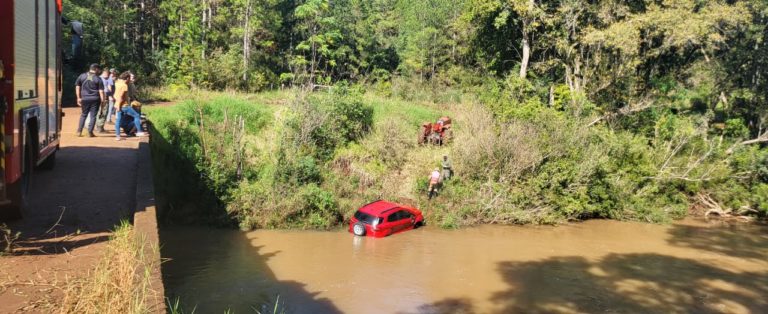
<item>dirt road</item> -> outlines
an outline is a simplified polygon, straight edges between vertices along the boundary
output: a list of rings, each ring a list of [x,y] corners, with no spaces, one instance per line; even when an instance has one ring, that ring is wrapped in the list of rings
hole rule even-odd
[[[120,142],[114,141],[114,134],[98,134],[96,138],[76,137],[75,132],[80,112],[80,108],[65,108],[64,113],[61,149],[57,154],[57,164],[53,171],[36,170],[33,176],[30,199],[30,207],[23,219],[9,224],[12,230],[22,232],[11,255],[0,256],[0,313],[37,312],[52,312],[52,303],[61,298],[67,278],[86,275],[99,259],[113,227],[133,212],[135,199],[138,138],[132,138]]]

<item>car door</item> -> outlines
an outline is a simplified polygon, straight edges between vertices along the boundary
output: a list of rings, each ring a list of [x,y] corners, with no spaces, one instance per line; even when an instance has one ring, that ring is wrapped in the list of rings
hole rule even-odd
[[[407,211],[401,209],[391,215],[394,219],[392,220],[393,222],[393,233],[401,231],[408,228],[410,224],[410,220],[409,219],[410,217]]]
[[[389,230],[390,228],[390,234],[396,233],[399,229],[399,223],[400,223],[399,219],[400,215],[399,216],[399,211],[395,211],[390,214],[386,219],[386,225]]]

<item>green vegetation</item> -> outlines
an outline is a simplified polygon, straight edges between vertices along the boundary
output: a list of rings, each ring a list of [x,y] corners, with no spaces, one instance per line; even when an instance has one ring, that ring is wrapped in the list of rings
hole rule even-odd
[[[723,208],[764,210],[768,153],[757,146],[735,145],[723,130],[718,137],[702,127],[701,121],[693,117],[677,117],[664,111],[648,137],[602,124],[589,124],[594,118],[575,118],[567,111],[535,104],[517,107],[502,115],[472,101],[472,95],[460,96],[467,101],[440,104],[393,99],[342,86],[327,92],[305,94],[299,91],[258,95],[214,96],[208,100],[188,101],[172,107],[152,108],[148,113],[154,125],[155,166],[163,172],[159,189],[166,195],[177,220],[187,217],[212,217],[221,222],[237,222],[241,228],[330,228],[348,219],[359,205],[381,198],[416,204],[425,211],[430,222],[446,227],[483,223],[555,223],[572,219],[603,218],[660,222],[683,217],[692,206],[707,205],[702,199],[717,199]],[[420,122],[433,120],[445,113],[454,118],[455,141],[443,147],[420,146],[415,143]],[[458,177],[446,183],[439,197],[430,203],[426,196],[426,177],[444,153],[452,157]],[[184,208],[196,208],[194,213],[185,212]]]
[[[147,94],[157,99],[188,100],[177,108],[152,111],[157,142],[153,144],[164,171],[184,180],[165,182],[171,215],[237,222],[242,228],[267,227],[327,228],[338,223],[360,204],[381,197],[409,202],[428,210],[430,221],[448,227],[477,223],[545,223],[596,217],[664,222],[689,212],[764,215],[768,212],[767,152],[768,122],[768,3],[762,0],[663,0],[659,1],[511,0],[295,0],[89,1],[71,0],[66,15],[92,25],[85,41],[107,43],[87,46],[85,59],[137,70],[145,81],[162,86]],[[455,143],[439,149],[415,146],[415,131],[421,121],[432,121],[445,113],[456,119]],[[444,152],[452,157],[459,177],[445,186],[438,200],[429,204],[423,197],[424,177]],[[268,92],[249,95],[210,96],[197,90]]]
[[[265,314],[269,313],[274,314],[282,314],[286,313],[284,306],[280,301],[280,296],[278,295],[273,305],[262,305],[262,311],[261,311],[254,307],[252,307],[252,313],[259,314]],[[196,307],[193,307],[192,312],[186,312],[182,306],[179,299],[177,298],[173,301],[166,298],[167,313],[172,314],[183,314],[187,313],[194,314],[196,311]],[[225,314],[235,313],[229,309],[223,312]]]

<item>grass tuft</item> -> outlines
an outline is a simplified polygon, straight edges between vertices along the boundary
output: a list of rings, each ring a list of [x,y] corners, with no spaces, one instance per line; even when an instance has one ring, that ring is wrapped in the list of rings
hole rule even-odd
[[[128,313],[135,314],[155,312],[157,309],[150,308],[149,304],[154,293],[151,288],[151,273],[157,262],[150,256],[146,255],[147,241],[138,235],[129,223],[123,222],[115,231],[103,257],[94,269],[87,276],[71,281],[64,289],[63,305],[61,309],[61,313]]]

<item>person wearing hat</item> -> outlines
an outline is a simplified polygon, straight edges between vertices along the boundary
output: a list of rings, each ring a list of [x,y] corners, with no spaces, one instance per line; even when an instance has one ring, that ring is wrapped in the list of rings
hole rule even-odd
[[[79,122],[77,132],[77,136],[82,136],[82,132],[87,118],[91,121],[88,126],[88,137],[95,137],[93,132],[95,125],[97,112],[101,105],[105,101],[104,82],[99,76],[100,66],[94,63],[90,65],[89,71],[82,74],[78,77],[75,83],[75,90],[77,103],[82,109],[82,113]]]

